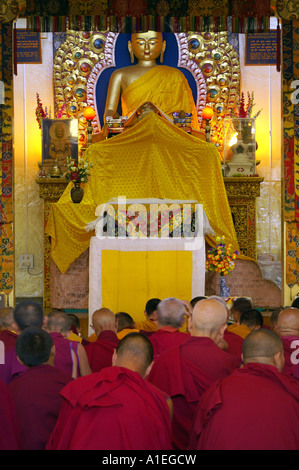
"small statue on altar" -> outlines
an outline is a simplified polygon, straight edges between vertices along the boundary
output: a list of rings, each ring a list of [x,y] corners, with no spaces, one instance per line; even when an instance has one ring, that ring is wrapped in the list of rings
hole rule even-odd
[[[107,116],[112,116],[116,113],[119,101],[121,99],[122,111],[122,116],[129,117],[138,110],[138,115],[136,121],[140,120],[143,114],[145,115],[152,111],[156,112],[156,107],[173,120],[173,113],[183,110],[192,116],[192,128],[199,130],[198,116],[192,93],[187,80],[182,72],[176,68],[164,65],[158,65],[157,60],[160,56],[160,64],[162,64],[164,53],[166,47],[166,43],[161,32],[148,31],[144,33],[133,33],[128,45],[132,65],[118,69],[112,74],[109,84],[107,95],[104,117],[104,122]],[[137,63],[133,63],[137,57]]]
[[[49,130],[50,139],[49,150],[49,157],[60,162],[66,163],[66,158],[72,154],[70,145],[69,140],[69,129],[67,125],[63,122],[59,122],[55,121],[51,126]]]

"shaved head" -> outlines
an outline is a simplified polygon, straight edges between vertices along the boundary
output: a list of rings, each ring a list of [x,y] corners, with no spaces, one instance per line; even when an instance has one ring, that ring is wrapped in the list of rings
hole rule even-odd
[[[167,298],[158,303],[157,310],[157,316],[158,322],[160,326],[171,326],[176,328],[180,328],[183,324],[185,313],[185,306],[183,302],[176,298]]]
[[[0,330],[1,328],[5,329],[7,328],[11,328],[13,323],[14,323],[14,308],[12,307],[5,307],[0,309]]]
[[[277,328],[278,333],[280,337],[293,335],[295,336],[299,336],[299,309],[290,307],[288,307],[281,311],[278,317]]]
[[[66,314],[67,313],[56,311],[54,311],[48,314],[46,328],[48,332],[58,332],[62,334],[65,334],[71,330],[72,322],[71,318]]]
[[[281,340],[276,334],[271,331],[262,328],[257,330],[252,331],[244,340],[243,345],[243,360],[245,364],[252,362],[256,362],[266,364],[275,365],[275,357],[278,353],[283,357],[283,345]]]
[[[192,316],[191,326],[191,332],[192,336],[206,336],[210,337],[215,341],[216,337],[220,334],[224,333],[226,327],[227,317],[227,310],[225,306],[217,299],[203,299],[195,305]]]
[[[115,366],[124,367],[139,373],[143,377],[147,375],[147,371],[153,360],[153,347],[151,343],[147,337],[140,333],[128,333],[119,343],[116,349],[116,353],[114,357],[113,363]]]
[[[110,309],[106,308],[102,308],[100,309],[95,311],[92,316],[92,323],[96,334],[98,335],[103,331],[107,330],[111,330],[116,332],[116,318],[114,314]]]

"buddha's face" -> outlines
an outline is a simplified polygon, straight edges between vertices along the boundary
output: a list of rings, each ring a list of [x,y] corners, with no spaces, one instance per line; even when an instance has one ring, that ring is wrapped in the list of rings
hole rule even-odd
[[[130,40],[128,44],[129,52],[133,52],[134,56],[139,60],[149,61],[156,60],[165,49],[166,43],[163,39],[162,33],[153,31],[149,31],[145,33],[133,33],[131,41]]]
[[[55,129],[55,134],[57,138],[61,138],[64,137],[64,128],[61,126],[57,126]]]

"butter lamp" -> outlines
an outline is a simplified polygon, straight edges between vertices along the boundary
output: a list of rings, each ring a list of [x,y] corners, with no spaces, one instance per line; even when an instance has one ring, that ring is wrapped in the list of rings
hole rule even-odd
[[[87,106],[84,110],[83,115],[85,119],[86,119],[88,124],[87,129],[87,135],[88,145],[92,144],[92,127],[91,123],[95,116],[95,112],[93,108],[89,106]]]
[[[210,121],[214,114],[214,110],[209,106],[207,106],[203,109],[202,114],[203,119],[206,121],[205,131],[206,135],[206,141],[209,142],[210,142],[210,129],[211,129],[210,125]]]

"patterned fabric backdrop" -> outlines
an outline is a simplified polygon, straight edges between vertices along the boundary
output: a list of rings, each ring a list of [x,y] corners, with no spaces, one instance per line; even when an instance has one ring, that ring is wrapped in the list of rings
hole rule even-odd
[[[290,287],[299,281],[299,238],[298,234],[299,226],[299,90],[297,95],[295,89],[299,87],[299,21],[283,21],[282,35],[283,61],[283,127],[284,133],[283,137],[284,145],[284,179],[285,183],[284,194],[284,219],[286,223],[286,282]],[[297,84],[292,82],[297,81]]]
[[[227,30],[227,17],[233,17],[232,26],[234,32],[259,32],[268,30],[271,11],[270,0],[213,0],[70,0],[47,0],[27,0],[27,7],[26,12],[28,29],[42,31],[54,31],[58,32],[65,31],[67,26],[72,30],[95,31],[108,29],[113,32],[125,32],[144,31],[151,29],[167,32],[210,31],[218,32]]]
[[[13,92],[12,45],[12,28],[11,23],[6,24],[2,23],[0,26],[1,58],[0,74],[1,86],[5,89],[1,89],[0,114],[0,209],[0,273],[0,291],[8,294],[12,291],[13,285],[13,211],[12,188],[13,161],[12,154],[12,124],[13,102]]]

